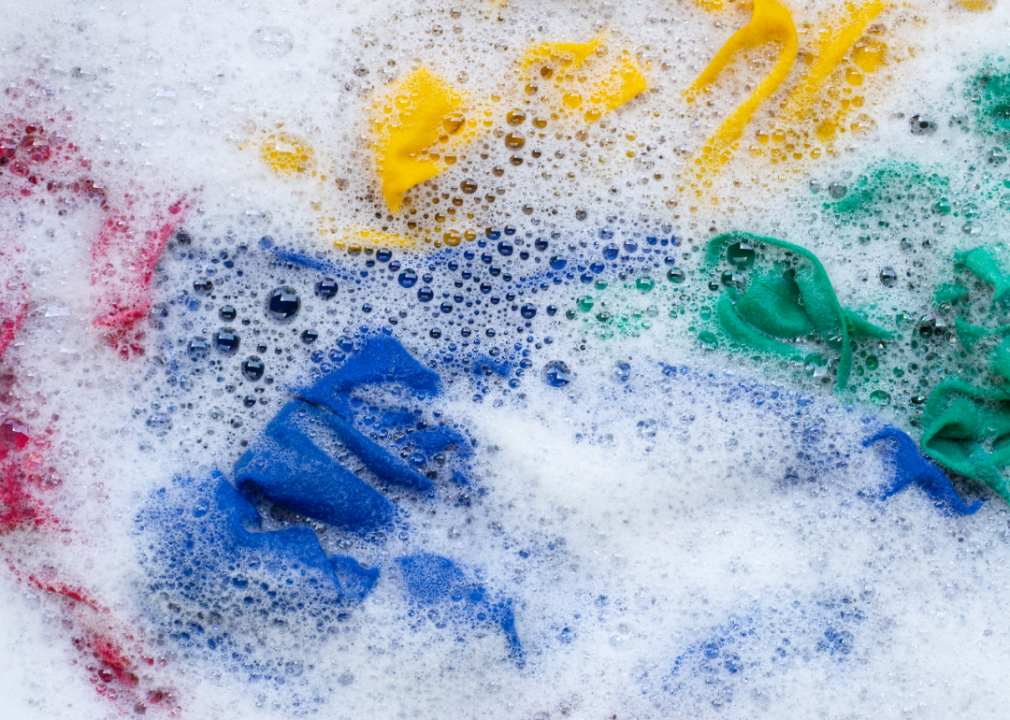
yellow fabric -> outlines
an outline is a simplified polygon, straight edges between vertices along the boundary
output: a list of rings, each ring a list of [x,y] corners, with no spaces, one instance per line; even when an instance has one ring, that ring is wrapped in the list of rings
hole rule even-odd
[[[430,156],[427,152],[439,137],[459,129],[450,119],[457,114],[463,103],[462,97],[446,82],[423,66],[392,87],[385,102],[380,101],[374,121],[376,163],[385,201],[390,210],[395,213],[399,210],[405,193],[413,187],[441,173],[444,165]]]
[[[649,88],[636,58],[625,49],[601,76],[599,80],[585,91],[592,106],[583,116],[588,123],[597,120],[605,113],[616,109]],[[597,36],[584,43],[543,43],[528,50],[518,64],[523,73],[536,64],[546,62],[560,62],[563,70],[581,70],[603,44],[603,36]],[[576,88],[562,94],[561,104],[568,110],[575,110],[583,105],[583,93]],[[556,79],[561,80],[563,74],[559,73]]]
[[[813,103],[820,97],[825,85],[851,52],[855,63],[863,72],[871,72],[879,68],[883,61],[882,51],[864,48],[853,50],[854,46],[869,26],[889,5],[882,0],[872,0],[859,8],[848,5],[846,18],[841,25],[824,34],[823,39],[815,50],[815,59],[809,71],[786,99],[777,124],[781,127],[811,119]],[[822,118],[818,133],[822,141],[832,137],[838,125],[837,114],[834,119]],[[862,84],[862,77],[849,76],[850,84]]]
[[[778,57],[772,70],[744,102],[731,114],[708,140],[700,156],[695,160],[699,178],[716,173],[729,159],[746,126],[761,103],[774,93],[788,76],[797,55],[798,39],[791,13],[780,0],[754,0],[754,8],[750,22],[738,31],[726,42],[703,72],[685,93],[688,101],[692,101],[702,92],[718,80],[734,57],[743,51],[754,50],[772,41],[780,44]]]

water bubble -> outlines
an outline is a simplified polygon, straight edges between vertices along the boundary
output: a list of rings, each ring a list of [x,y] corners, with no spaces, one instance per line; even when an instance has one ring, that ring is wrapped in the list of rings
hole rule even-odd
[[[417,295],[419,302],[426,303],[430,301],[434,298],[434,292],[430,287],[424,286],[418,290]]]
[[[646,439],[652,438],[656,436],[658,427],[658,422],[654,419],[645,419],[647,420],[642,420],[637,423],[637,431],[639,436]]]
[[[224,328],[215,333],[214,339],[217,347],[221,352],[228,353],[234,353],[239,348],[240,342],[240,338],[232,328]]]
[[[213,289],[213,282],[209,279],[201,279],[193,282],[194,291],[201,294],[206,295],[210,293]]]
[[[416,284],[418,278],[415,270],[411,269],[406,269],[399,274],[398,281],[401,286],[405,288],[410,288]]]
[[[705,331],[700,333],[698,337],[700,346],[707,351],[715,350],[718,346],[718,338],[712,331]]]
[[[567,263],[567,259],[562,256],[552,256],[549,261],[550,267],[555,270],[563,270]]]
[[[150,415],[146,421],[146,427],[154,434],[159,437],[165,436],[172,428],[172,421],[169,415],[160,413]]]
[[[230,322],[235,320],[237,316],[237,311],[235,307],[230,305],[224,305],[219,310],[219,316],[223,321]]]
[[[254,407],[257,401],[254,395],[248,395],[243,398],[243,405],[248,408]]]
[[[438,328],[432,328],[429,333],[430,337],[434,339],[438,339],[442,336],[442,331]]]
[[[671,268],[667,273],[667,279],[671,282],[675,284],[680,284],[684,282],[686,277],[684,271],[676,268]]]
[[[623,245],[624,249],[627,253],[635,253],[638,249],[638,245],[636,241],[630,240],[626,240]]]
[[[748,243],[738,242],[730,245],[727,249],[727,260],[738,269],[742,270],[748,268],[753,264],[756,254],[754,247]]]
[[[447,314],[453,312],[453,305],[448,302],[443,302],[440,307],[441,312]]]
[[[303,343],[307,344],[311,344],[315,342],[318,338],[318,334],[316,331],[307,329],[301,333],[300,338]]]
[[[870,401],[874,404],[880,406],[885,406],[889,404],[891,400],[890,394],[882,390],[878,390],[870,393]]]
[[[268,313],[273,319],[284,322],[293,319],[297,314],[300,308],[300,299],[295,290],[287,286],[283,286],[274,290],[270,295],[268,302]]]
[[[577,305],[579,309],[583,312],[589,312],[593,308],[594,304],[594,300],[590,295],[580,297],[577,301]]]
[[[590,266],[590,271],[597,274],[602,273],[605,268],[605,264],[599,261],[595,261]]]
[[[534,243],[534,246],[537,251],[541,252],[545,251],[548,247],[548,241],[543,238],[537,238]]]
[[[265,363],[257,356],[250,356],[241,364],[241,370],[244,376],[249,380],[254,382],[259,380],[263,375],[265,371]]]
[[[513,251],[513,243],[504,240],[498,243],[497,247],[499,254],[504,256],[508,256],[512,255]]]
[[[833,182],[828,185],[828,195],[834,200],[841,200],[847,195],[847,187],[845,184],[837,182]]]
[[[327,277],[319,281],[316,285],[315,292],[318,297],[327,300],[335,296],[338,290],[338,283],[332,278]]]
[[[376,260],[383,263],[388,262],[392,257],[392,252],[387,249],[380,249],[376,251]]]
[[[463,193],[468,194],[473,194],[478,188],[478,184],[473,179],[467,179],[462,181],[460,185],[460,189]]]
[[[912,116],[909,121],[911,133],[915,135],[930,135],[936,132],[938,126],[935,120],[928,117],[916,114]]]
[[[549,385],[553,387],[564,387],[574,378],[567,364],[562,361],[557,360],[549,362],[545,365],[543,373],[544,381]]]
[[[293,48],[293,35],[284,28],[267,26],[257,29],[251,37],[251,42],[257,55],[268,58],[279,58],[289,53]]]
[[[893,287],[897,282],[898,276],[895,270],[890,267],[885,267],[880,271],[879,276],[880,282],[886,287]]]
[[[206,339],[201,337],[191,339],[187,348],[187,353],[192,360],[201,360],[207,357],[210,349],[210,346]]]
[[[654,280],[650,277],[646,276],[646,277],[639,278],[636,282],[636,287],[641,293],[646,293],[650,291],[654,288]]]
[[[609,260],[613,260],[617,258],[619,254],[619,247],[615,244],[611,243],[603,248],[603,255],[605,259]]]
[[[535,305],[528,303],[522,306],[520,311],[521,315],[524,319],[532,319],[536,315],[537,311]]]

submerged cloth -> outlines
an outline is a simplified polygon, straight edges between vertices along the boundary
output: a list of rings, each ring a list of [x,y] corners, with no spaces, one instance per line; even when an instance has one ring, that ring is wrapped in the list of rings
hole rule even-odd
[[[804,361],[804,349],[796,342],[813,334],[819,337],[826,346],[839,352],[836,388],[845,389],[852,367],[851,337],[889,338],[892,333],[871,323],[840,304],[824,267],[816,257],[804,248],[773,238],[735,232],[719,236],[709,242],[706,254],[706,270],[712,275],[722,263],[727,263],[739,273],[751,269],[745,288],[741,289],[743,277],[737,278],[731,269],[723,278],[724,291],[718,300],[717,317],[721,330],[733,340],[755,352]],[[778,248],[793,256],[770,267],[760,263],[752,269],[762,245]]]
[[[377,543],[398,526],[403,534],[410,531],[389,492],[412,493],[423,503],[435,495],[437,471],[422,472],[434,459],[450,484],[470,485],[468,459],[472,454],[471,443],[459,430],[447,425],[429,426],[421,421],[422,406],[441,392],[440,376],[420,364],[392,337],[372,334],[345,364],[294,395],[235,465],[234,486],[220,472],[203,482],[180,480],[175,492],[160,490],[138,520],[142,529],[152,531],[150,570],[152,589],[217,613],[260,613],[277,621],[313,619],[321,622],[368,595],[385,568],[366,568],[349,556],[327,555],[313,529],[303,523],[277,530],[265,530],[255,503],[271,503],[340,531]],[[475,573],[447,558],[421,552],[394,560],[409,600],[420,607],[444,607],[442,615],[459,625],[496,627],[503,634],[510,656],[521,666],[524,656],[510,600],[470,579]],[[186,640],[204,634],[200,622],[181,623],[176,634]],[[388,391],[386,404],[376,401],[375,392]],[[372,393],[367,404],[359,396]]]

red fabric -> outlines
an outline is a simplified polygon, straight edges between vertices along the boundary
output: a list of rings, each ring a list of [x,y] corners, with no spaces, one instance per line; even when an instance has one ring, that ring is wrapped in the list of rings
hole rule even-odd
[[[150,285],[157,261],[170,238],[184,220],[190,207],[184,197],[161,211],[141,212],[146,203],[128,195],[116,201],[91,172],[91,162],[81,156],[78,147],[39,124],[10,119],[0,122],[0,196],[22,204],[27,197],[58,204],[73,202],[95,204],[103,214],[102,226],[91,247],[92,283],[98,287],[98,314],[93,324],[106,331],[106,341],[124,357],[142,354],[143,332],[137,328],[151,307]],[[5,560],[13,576],[62,605],[64,617],[74,625],[73,643],[98,692],[113,702],[121,714],[133,716],[154,707],[174,714],[178,709],[178,695],[174,690],[153,685],[153,680],[141,675],[142,667],[154,668],[154,658],[147,655],[133,633],[116,622],[111,612],[80,585],[44,579],[47,573],[32,573],[22,566],[33,562],[13,551]],[[46,503],[47,481],[28,470],[38,467],[38,454],[48,451],[51,429],[35,438],[24,424],[10,417],[0,422],[0,549],[5,537],[17,532],[66,531]],[[14,245],[0,235],[0,361],[24,323],[28,308],[28,289],[17,277]],[[4,389],[5,400],[12,396],[9,386]],[[33,464],[26,451],[37,456]],[[59,571],[48,567],[51,576]]]

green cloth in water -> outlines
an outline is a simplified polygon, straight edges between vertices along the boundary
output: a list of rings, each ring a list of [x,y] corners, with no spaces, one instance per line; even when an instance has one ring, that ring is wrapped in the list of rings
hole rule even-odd
[[[795,360],[802,360],[804,352],[795,342],[813,333],[818,335],[827,346],[840,351],[838,375],[836,387],[840,390],[846,386],[852,367],[851,336],[889,338],[891,333],[873,324],[841,306],[823,266],[814,255],[804,248],[773,238],[733,232],[715,238],[709,242],[706,254],[706,268],[711,272],[727,258],[727,249],[735,243],[772,246],[793,253],[796,257],[792,267],[785,268],[778,262],[770,270],[755,270],[745,291],[741,293],[733,286],[727,287],[717,306],[717,317],[723,331],[733,339],[761,353],[772,354]]]
[[[929,396],[921,419],[923,430],[921,443],[924,453],[941,465],[984,484],[1010,504],[1010,485],[998,469],[1010,462],[1010,392],[996,387],[979,387],[961,379],[946,379],[936,386]]]
[[[982,246],[955,255],[955,263],[964,266],[974,275],[995,289],[994,302],[1003,302],[1005,293],[1010,289],[1010,264],[1005,247],[1001,243],[990,247]]]

